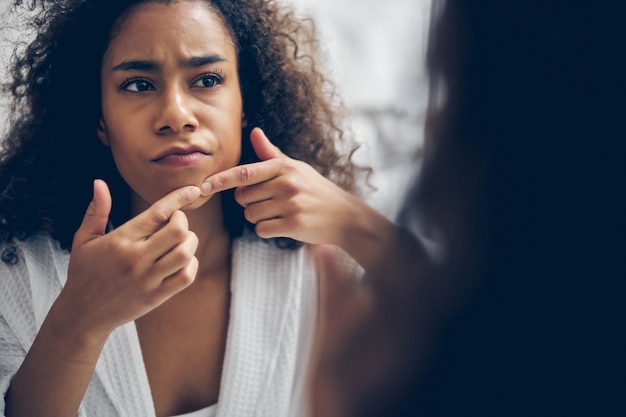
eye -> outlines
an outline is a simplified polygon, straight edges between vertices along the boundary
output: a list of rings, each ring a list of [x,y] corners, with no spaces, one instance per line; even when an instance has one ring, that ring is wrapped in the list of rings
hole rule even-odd
[[[148,81],[144,79],[131,79],[124,81],[120,87],[123,90],[134,92],[141,92],[150,91],[155,89],[154,85]]]
[[[207,74],[202,76],[191,85],[195,87],[207,88],[211,88],[215,87],[223,82],[223,77],[217,74]]]

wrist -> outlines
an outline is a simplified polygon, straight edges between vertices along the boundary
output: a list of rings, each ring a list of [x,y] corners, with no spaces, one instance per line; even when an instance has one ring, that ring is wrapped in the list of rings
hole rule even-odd
[[[108,330],[99,328],[91,323],[83,316],[79,314],[70,307],[64,304],[61,296],[55,302],[48,313],[38,334],[38,338],[42,337],[46,339],[46,343],[49,349],[59,356],[74,360],[91,362],[94,356],[98,356],[110,334]]]
[[[353,201],[350,207],[346,210],[346,214],[343,222],[343,226],[337,236],[338,242],[335,244],[340,247],[358,262],[365,270],[369,270],[378,263],[380,258],[394,241],[396,232],[396,226],[388,219],[376,210],[361,200],[357,197],[353,197]]]

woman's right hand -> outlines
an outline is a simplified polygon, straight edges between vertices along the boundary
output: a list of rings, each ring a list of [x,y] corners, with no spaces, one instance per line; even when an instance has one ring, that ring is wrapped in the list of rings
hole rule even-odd
[[[57,314],[63,311],[67,314],[65,324],[72,324],[75,332],[96,332],[100,335],[107,335],[117,327],[142,316],[194,282],[199,260],[194,256],[198,242],[197,236],[189,229],[186,215],[180,210],[200,196],[200,188],[193,186],[182,187],[168,194],[145,211],[109,233],[105,233],[112,202],[108,187],[104,181],[97,179],[94,183],[94,197],[87,210],[82,223],[74,237],[69,265],[67,282],[55,304]]]
[[[197,271],[198,262],[194,255],[197,245],[197,236],[189,230],[186,215],[180,210],[200,196],[200,188],[192,186],[183,187],[168,194],[145,211],[113,231],[104,234],[112,203],[108,187],[104,181],[96,180],[94,184],[94,197],[74,238],[69,265],[67,282],[46,317],[27,355],[12,380],[6,399],[6,415],[60,415],[75,416],[82,400],[105,342],[114,329],[147,313],[193,282]]]

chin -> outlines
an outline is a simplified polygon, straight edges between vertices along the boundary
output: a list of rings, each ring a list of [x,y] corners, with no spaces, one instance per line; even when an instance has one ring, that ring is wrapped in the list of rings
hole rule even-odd
[[[185,212],[192,211],[198,209],[204,206],[209,202],[213,204],[220,204],[220,199],[219,194],[214,194],[207,196],[202,196],[190,204],[180,209]]]

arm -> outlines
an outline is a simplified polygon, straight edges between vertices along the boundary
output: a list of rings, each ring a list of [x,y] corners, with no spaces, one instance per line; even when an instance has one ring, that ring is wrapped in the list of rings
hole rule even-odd
[[[54,416],[75,416],[86,389],[107,336],[73,334],[56,318],[57,314],[51,309],[24,361],[12,381],[6,397],[6,409],[5,413],[7,417],[16,416],[47,415]]]
[[[114,329],[145,314],[194,281],[198,260],[193,256],[198,241],[195,235],[189,231],[185,215],[179,210],[199,196],[198,187],[187,187],[176,190],[157,202],[146,211],[105,236],[105,229],[111,206],[111,197],[105,183],[97,180],[94,185],[94,196],[83,221],[74,238],[68,271],[67,282],[48,314],[24,361],[12,380],[6,399],[6,416],[75,416],[86,390],[105,342]]]

